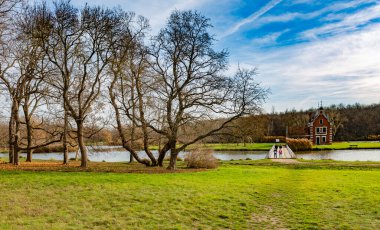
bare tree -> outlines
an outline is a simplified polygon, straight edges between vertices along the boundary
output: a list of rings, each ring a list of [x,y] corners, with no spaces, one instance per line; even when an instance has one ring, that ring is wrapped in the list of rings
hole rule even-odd
[[[148,122],[150,128],[166,137],[167,141],[160,153],[159,164],[161,165],[166,152],[170,149],[170,161],[168,169],[175,169],[178,153],[188,146],[209,136],[217,134],[221,129],[234,120],[245,114],[251,114],[258,111],[267,94],[266,90],[252,80],[256,71],[240,69],[234,77],[224,77],[221,72],[227,69],[227,51],[218,52],[212,49],[213,43],[213,38],[208,32],[210,25],[209,20],[197,12],[189,11],[176,11],[171,14],[167,26],[154,39],[151,51],[153,62],[152,67],[155,73],[156,80],[154,97],[156,109],[164,109],[165,119],[165,127],[160,129],[156,126],[154,121]],[[219,117],[225,117],[215,128],[198,133],[192,140],[180,142],[179,130],[182,126],[196,121],[213,120]]]
[[[140,79],[146,72],[146,70],[149,66],[146,59],[147,51],[143,44],[145,33],[149,26],[147,20],[140,16],[136,17],[134,13],[126,13],[121,11],[120,14],[123,19],[124,23],[118,33],[114,35],[118,40],[113,47],[109,71],[112,78],[111,82],[108,88],[111,103],[115,111],[115,115],[118,133],[122,141],[123,147],[130,152],[131,156],[141,163],[148,165],[157,165],[156,160],[149,149],[147,129],[143,119],[143,103]],[[136,127],[142,128],[144,149],[150,160],[142,159],[138,156],[134,146]],[[131,131],[131,139],[128,141],[125,128],[129,120]]]
[[[114,41],[112,36],[113,32],[121,22],[117,16],[116,12],[111,10],[98,7],[94,7],[85,6],[80,12],[67,1],[60,1],[55,3],[53,12],[50,12],[45,8],[43,15],[39,18],[40,22],[41,31],[47,31],[39,36],[44,44],[44,48],[49,60],[59,73],[59,81],[51,80],[50,83],[61,92],[65,114],[65,134],[68,132],[68,116],[72,118],[76,124],[76,133],[78,145],[81,153],[81,167],[87,167],[87,150],[84,141],[84,123],[89,113],[92,111],[94,104],[101,93],[101,86],[104,81],[105,70],[110,58],[110,48]],[[64,141],[65,149],[67,149],[67,143]],[[67,140],[67,135],[65,135],[63,140]]]
[[[37,148],[43,147],[61,140],[54,138],[59,134],[55,132],[52,135],[53,138],[48,141],[32,144],[33,136],[33,129],[42,129],[43,119],[38,128],[33,125],[33,116],[40,103],[44,97],[46,88],[43,87],[43,79],[45,75],[44,53],[39,43],[33,37],[34,23],[28,19],[34,11],[26,8],[22,13],[22,17],[14,21],[12,37],[8,37],[7,48],[3,55],[4,60],[3,63],[7,63],[7,67],[2,72],[0,76],[1,82],[6,88],[11,99],[11,109],[9,127],[9,150],[10,154],[9,158],[11,163],[18,164],[18,155],[19,151],[27,151],[28,155],[28,161],[32,160],[32,151]],[[23,143],[21,128],[22,125],[26,125],[26,134],[27,144]],[[19,113],[21,105],[24,113],[24,122]]]
[[[347,118],[343,116],[339,110],[335,108],[331,109],[330,108],[327,112],[332,122],[332,132],[334,139],[339,129],[344,127],[344,122],[345,124],[348,120]]]
[[[10,87],[12,87],[10,82],[8,81],[7,76],[9,76],[9,72],[12,68],[14,64],[14,60],[11,56],[9,52],[9,46],[8,41],[12,41],[9,35],[11,30],[10,31],[9,25],[11,24],[10,19],[12,10],[16,7],[17,4],[21,2],[20,0],[0,0],[0,57],[1,61],[0,70],[0,76],[2,81],[2,85],[5,86],[5,90],[11,95],[12,106],[11,107],[11,113],[14,113],[15,111],[14,107],[18,106],[13,104],[14,99],[17,95],[13,90],[9,91]],[[13,144],[12,144],[14,137],[15,126],[13,120],[13,116],[9,116],[12,118],[9,121],[9,159],[12,164],[13,160]],[[3,82],[5,78],[8,82]]]
[[[0,76],[2,88],[3,93],[5,91],[9,95],[10,101],[10,113],[8,127],[8,134],[9,142],[8,140],[9,156],[9,162],[12,163],[18,164],[17,157],[18,148],[15,146],[18,142],[19,129],[19,111],[22,98],[23,100],[23,95],[22,90],[25,83],[24,78],[17,77],[17,71],[14,67],[16,62],[16,58],[9,52],[11,47],[11,42],[6,44],[10,47],[2,46],[2,55],[0,55],[1,61],[1,72]]]

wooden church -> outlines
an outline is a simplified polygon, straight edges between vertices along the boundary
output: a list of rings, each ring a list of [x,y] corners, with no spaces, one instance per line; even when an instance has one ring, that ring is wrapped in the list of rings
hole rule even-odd
[[[331,144],[333,140],[332,129],[333,124],[328,115],[326,115],[322,106],[320,106],[318,110],[314,113],[309,114],[309,120],[307,129],[308,129],[309,134],[309,138],[313,143],[314,144],[318,145],[327,144]]]

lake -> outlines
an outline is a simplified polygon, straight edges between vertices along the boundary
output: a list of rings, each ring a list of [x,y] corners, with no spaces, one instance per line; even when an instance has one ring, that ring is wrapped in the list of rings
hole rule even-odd
[[[313,160],[328,159],[342,161],[380,161],[380,149],[359,149],[355,150],[334,150],[318,151],[303,153],[296,153],[297,157],[297,158],[301,158],[309,160]]]
[[[129,161],[130,156],[129,152],[123,151],[115,151],[111,150],[103,151],[93,151],[89,150],[88,157],[90,161],[99,162],[105,161],[108,162],[122,162]],[[258,159],[264,159],[267,153],[266,151],[218,151],[213,154],[217,159],[224,160],[232,160],[247,159],[247,158],[255,160]],[[48,160],[63,160],[63,153],[33,153],[33,159]],[[141,158],[147,158],[144,151],[139,151],[138,153]],[[69,158],[75,158],[75,152],[69,152]],[[185,157],[185,153],[181,152],[178,156],[183,159]],[[152,152],[155,157],[158,157],[158,152],[154,150]],[[1,152],[0,157],[8,157],[8,154],[2,153]],[[19,156],[26,157],[26,153],[23,153]],[[106,148],[100,147],[104,150]]]
[[[301,158],[310,160],[327,159],[346,161],[380,161],[380,149],[372,149],[368,150],[332,150],[326,151],[304,152],[296,154],[297,158]],[[215,151],[214,155],[217,159],[224,160],[231,160],[248,159],[248,158],[253,160],[264,159],[268,151]],[[122,162],[129,161],[129,153],[125,151],[116,151],[112,150],[106,151],[91,151],[90,149],[88,157],[90,161],[99,162],[105,161],[108,162]],[[33,154],[33,159],[50,160],[62,160],[63,157],[62,153],[45,153],[47,154],[39,153]],[[138,155],[143,158],[147,155],[141,150]],[[69,152],[69,158],[75,158],[75,152]],[[185,153],[180,153],[179,156],[180,158],[184,158]],[[9,155],[2,153],[0,157],[6,157]],[[157,151],[152,151],[155,156],[157,156]],[[26,154],[22,153],[21,156],[26,157]],[[102,149],[106,149],[103,146]]]

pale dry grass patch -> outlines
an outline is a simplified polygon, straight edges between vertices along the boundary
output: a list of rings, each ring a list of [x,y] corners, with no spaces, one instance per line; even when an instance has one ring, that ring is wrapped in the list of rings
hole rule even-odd
[[[195,149],[186,154],[186,156],[184,160],[187,167],[190,168],[205,168],[210,169],[217,168],[218,166],[218,161],[213,155],[213,150],[199,149]]]

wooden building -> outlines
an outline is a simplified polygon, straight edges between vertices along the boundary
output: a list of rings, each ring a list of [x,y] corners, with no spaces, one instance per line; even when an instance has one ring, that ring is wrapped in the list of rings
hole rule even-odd
[[[313,114],[313,113],[309,114],[309,121],[308,126],[309,138],[313,143],[318,145],[323,144],[331,144],[333,140],[332,130],[332,126],[333,124],[329,117],[325,114],[323,107],[321,107]]]

